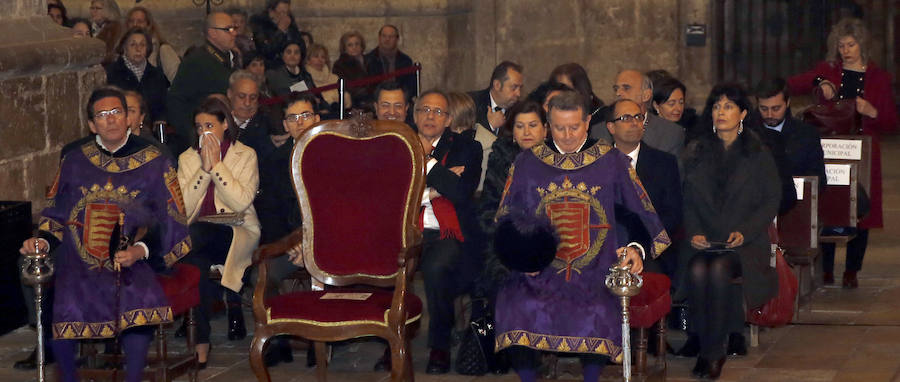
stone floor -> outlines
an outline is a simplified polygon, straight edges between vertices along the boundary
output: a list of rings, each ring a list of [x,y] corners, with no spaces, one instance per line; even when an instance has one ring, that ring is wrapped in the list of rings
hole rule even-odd
[[[785,327],[761,331],[760,344],[743,357],[729,357],[721,381],[830,381],[841,382],[864,381],[900,381],[900,288],[900,259],[893,250],[900,244],[900,168],[889,165],[900,158],[900,137],[891,137],[883,142],[885,229],[872,232],[864,269],[860,276],[860,288],[855,290],[844,290],[838,287],[819,288],[796,322]],[[227,342],[224,316],[213,321],[213,349],[209,368],[199,373],[202,381],[250,382],[255,380],[249,366],[247,352],[250,340]],[[373,340],[354,340],[333,346],[330,381],[387,381],[388,374],[371,372],[371,368],[384,346]],[[27,355],[33,345],[33,332],[23,328],[0,337],[0,381],[35,381],[34,373],[12,370],[12,362]],[[427,352],[424,333],[413,341],[413,352],[416,375],[420,381],[517,381],[515,375],[475,377],[456,375],[431,376],[424,373]],[[273,381],[315,381],[314,369],[305,367],[304,351],[297,351],[295,362],[271,368]],[[694,360],[669,356],[666,381],[689,381]],[[684,333],[672,331],[669,336],[672,346],[679,347],[685,339]],[[604,380],[622,380],[612,368],[604,372]],[[838,258],[836,269],[839,277],[842,270],[842,259]],[[421,281],[417,281],[416,289],[422,290]],[[183,341],[175,340],[171,343],[176,346]]]

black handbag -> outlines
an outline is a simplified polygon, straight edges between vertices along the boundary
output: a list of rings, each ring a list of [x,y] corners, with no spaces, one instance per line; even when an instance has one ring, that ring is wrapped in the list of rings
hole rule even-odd
[[[472,309],[473,315],[461,339],[456,359],[456,372],[463,375],[483,375],[493,370],[495,364],[494,341],[494,321],[492,312],[488,309],[486,300],[473,300],[471,305],[482,304],[480,317],[474,314],[476,310]]]

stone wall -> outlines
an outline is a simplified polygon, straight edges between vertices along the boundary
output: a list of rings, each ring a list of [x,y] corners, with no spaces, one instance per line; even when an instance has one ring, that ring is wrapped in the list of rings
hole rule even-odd
[[[46,4],[43,0],[7,0],[0,3],[0,113],[3,117],[0,121],[0,200],[31,200],[35,212],[44,207],[43,195],[57,171],[59,151],[64,144],[87,134],[82,108],[90,91],[98,84],[105,82],[105,74],[98,65],[104,50],[103,44],[93,39],[73,39],[69,30],[53,24],[45,14]]]

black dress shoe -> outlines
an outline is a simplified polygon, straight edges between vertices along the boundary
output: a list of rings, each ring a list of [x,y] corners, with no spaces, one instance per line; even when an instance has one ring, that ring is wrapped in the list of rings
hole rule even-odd
[[[15,369],[22,370],[33,370],[37,369],[37,353],[35,349],[26,358],[15,362],[13,366]],[[55,362],[52,352],[48,351],[45,351],[45,364],[51,364]]]
[[[293,362],[293,355],[291,346],[288,340],[281,338],[275,338],[264,355],[264,362],[267,367],[273,367],[280,363],[289,363]]]
[[[698,357],[694,367],[693,368],[691,374],[695,377],[701,379],[706,378],[708,375],[710,366],[709,362],[701,357]]]
[[[306,366],[309,368],[315,366],[316,366],[316,356],[313,343],[309,343],[309,346],[307,350],[307,357]]]
[[[450,355],[448,351],[436,349],[432,349],[430,354],[429,361],[426,368],[426,374],[445,374],[449,372],[450,366]]]
[[[858,288],[857,272],[849,271],[845,271],[843,275],[842,282],[842,287],[846,289],[854,289]]]
[[[682,348],[677,351],[674,355],[681,357],[696,357],[699,353],[700,344],[699,343],[699,337],[695,335],[691,334]]]
[[[390,372],[392,367],[390,347],[387,347],[384,352],[383,355],[379,358],[374,366],[374,371],[383,372]]]
[[[178,338],[182,338],[186,337],[187,333],[187,317],[183,318],[181,324],[174,332],[174,336]]]
[[[228,309],[229,326],[228,329],[228,340],[233,341],[244,339],[247,335],[243,314],[239,307],[238,307]]]
[[[745,338],[743,334],[739,333],[731,333],[728,340],[727,353],[728,355],[743,356],[747,355],[747,351],[748,351]]]
[[[725,361],[727,357],[723,357],[718,360],[714,362],[709,363],[708,373],[705,377],[711,380],[715,380],[719,378],[721,374]]]

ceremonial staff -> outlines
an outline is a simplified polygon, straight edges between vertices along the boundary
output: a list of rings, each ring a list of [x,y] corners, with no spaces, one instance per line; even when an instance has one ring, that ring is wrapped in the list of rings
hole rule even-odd
[[[605,283],[606,287],[610,289],[611,293],[619,297],[621,302],[623,319],[622,328],[623,376],[625,382],[631,382],[631,360],[630,337],[629,310],[629,304],[630,298],[638,294],[643,283],[642,277],[636,274],[630,273],[631,266],[626,263],[624,255],[619,261],[609,268],[610,273],[606,276]]]
[[[42,306],[43,294],[42,285],[49,281],[53,275],[54,271],[54,266],[48,253],[40,250],[38,241],[35,241],[33,253],[24,254],[25,258],[21,271],[24,279],[28,285],[32,285],[35,290],[36,322],[37,340],[38,382],[45,382],[45,360],[44,343],[45,341],[42,320]]]

